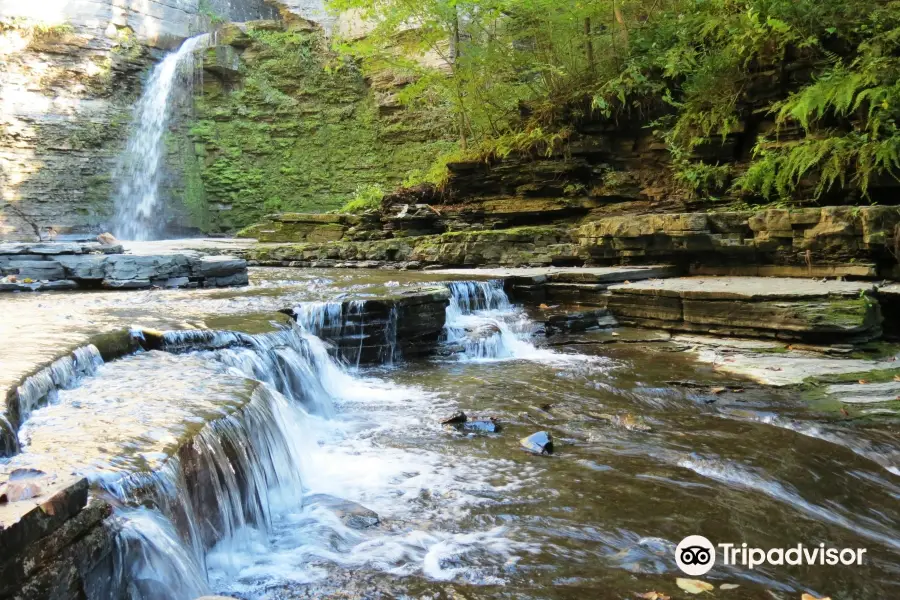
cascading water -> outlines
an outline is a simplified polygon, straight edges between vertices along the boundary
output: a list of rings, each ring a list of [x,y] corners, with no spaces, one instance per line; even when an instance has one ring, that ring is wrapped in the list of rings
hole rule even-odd
[[[182,74],[186,74],[192,79],[194,71],[194,51],[208,43],[209,33],[187,39],[177,51],[169,54],[153,69],[142,96],[134,111],[130,134],[125,151],[120,157],[114,173],[114,180],[117,187],[114,198],[116,211],[113,232],[119,239],[140,241],[155,239],[162,233],[162,226],[158,214],[159,194],[158,190],[162,175],[163,139],[170,119],[172,91],[176,88]]]
[[[223,366],[228,374],[258,381],[252,400],[240,410],[208,423],[193,440],[160,468],[124,478],[99,479],[117,505],[118,535],[117,568],[121,596],[144,600],[159,598],[189,599],[222,588],[246,597],[259,597],[271,582],[304,582],[324,575],[322,569],[307,564],[324,559],[349,567],[376,566],[390,572],[424,571],[436,579],[450,579],[468,570],[444,565],[447,558],[473,554],[502,564],[518,545],[504,537],[504,527],[495,527],[474,535],[427,531],[384,530],[372,541],[346,526],[321,499],[363,496],[380,512],[396,505],[399,489],[413,501],[423,486],[441,489],[457,488],[461,503],[470,499],[465,487],[509,469],[511,465],[482,460],[449,464],[438,454],[386,449],[365,433],[350,447],[321,450],[322,439],[343,440],[357,427],[345,419],[328,419],[335,404],[363,407],[367,418],[384,404],[389,414],[413,401],[433,405],[435,400],[420,392],[349,374],[329,353],[324,342],[299,325],[269,334],[237,335],[174,332],[163,335],[163,348],[185,350],[193,343],[218,345],[231,338],[233,347],[188,352],[185,357]],[[459,478],[459,472],[471,468],[472,479]],[[324,320],[311,316],[307,327]],[[310,308],[314,314],[328,307]]]
[[[517,358],[528,359],[546,358],[552,356],[552,352],[536,348],[531,340],[537,327],[535,323],[527,317],[521,308],[513,306],[499,281],[467,281],[447,283],[451,293],[450,302],[446,310],[445,337],[448,345],[462,347],[461,360],[481,360]]]

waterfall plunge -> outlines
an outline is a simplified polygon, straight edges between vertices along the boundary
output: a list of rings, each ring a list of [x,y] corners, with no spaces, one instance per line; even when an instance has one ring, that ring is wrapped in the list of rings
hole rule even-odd
[[[193,64],[195,50],[208,44],[209,33],[187,39],[177,51],[169,54],[153,69],[142,96],[134,111],[131,129],[126,149],[119,159],[114,174],[114,180],[117,187],[114,198],[116,211],[113,230],[114,234],[121,239],[143,241],[158,238],[163,230],[158,214],[159,195],[158,190],[161,178],[164,138],[171,112],[170,106],[172,93],[186,64]]]

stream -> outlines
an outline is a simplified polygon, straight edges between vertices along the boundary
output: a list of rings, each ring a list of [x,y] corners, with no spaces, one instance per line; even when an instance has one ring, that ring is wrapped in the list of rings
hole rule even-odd
[[[796,390],[760,387],[725,376],[667,344],[593,344],[589,334],[570,341],[544,337],[531,311],[511,302],[497,281],[448,282],[427,273],[271,270],[257,270],[249,290],[81,294],[81,306],[62,306],[72,294],[44,295],[44,309],[64,315],[166,325],[188,322],[245,333],[240,346],[175,354],[149,350],[101,365],[28,417],[19,433],[23,451],[0,465],[86,473],[114,507],[118,526],[116,577],[109,580],[109,597],[191,599],[213,592],[246,599],[335,598],[631,598],[655,589],[681,599],[673,548],[686,536],[699,533],[714,541],[768,549],[803,545],[867,549],[860,566],[716,566],[701,578],[715,585],[716,598],[799,598],[802,591],[835,598],[890,598],[900,596],[900,441],[894,428],[874,420],[848,426],[802,402]],[[423,282],[447,286],[452,294],[440,352],[428,359],[408,359],[392,349],[381,365],[368,367],[334,359],[316,332],[339,312],[334,301]],[[489,432],[440,424],[459,410],[476,417],[493,417],[501,430]],[[555,452],[550,456],[527,453],[518,440],[540,430],[552,434]],[[209,511],[197,512],[186,494],[185,471],[197,477]],[[195,435],[195,454],[168,457],[180,441]],[[277,319],[274,310],[293,305],[298,324]]]

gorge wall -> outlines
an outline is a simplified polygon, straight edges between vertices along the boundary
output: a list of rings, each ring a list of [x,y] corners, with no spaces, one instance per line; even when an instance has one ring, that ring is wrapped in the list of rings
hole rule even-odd
[[[57,232],[99,230],[111,217],[111,176],[115,157],[124,143],[134,103],[148,69],[166,51],[178,46],[186,37],[208,29],[214,19],[228,18],[239,19],[277,18],[278,10],[260,0],[213,0],[125,1],[49,0],[37,2],[6,0],[0,3],[0,239],[33,240]]]
[[[223,27],[217,37],[217,44],[205,52],[203,85],[194,102],[193,125],[180,141],[188,145],[172,150],[185,167],[184,188],[173,195],[185,197],[195,225],[208,232],[234,231],[259,220],[266,213],[285,211],[320,213],[339,208],[353,197],[358,188],[392,188],[400,185],[412,170],[427,168],[438,155],[451,147],[444,116],[438,109],[406,109],[397,103],[392,93],[400,83],[388,72],[366,80],[355,63],[330,52],[323,29],[309,21],[289,14],[284,21],[261,21]]]

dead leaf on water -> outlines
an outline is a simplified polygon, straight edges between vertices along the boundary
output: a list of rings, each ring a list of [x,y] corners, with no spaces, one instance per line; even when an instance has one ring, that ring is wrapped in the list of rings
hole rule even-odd
[[[645,600],[671,600],[670,596],[654,591],[650,591],[642,594],[635,592],[635,597]]]
[[[857,382],[860,384],[868,384],[869,382],[870,381],[863,379],[861,379]]]
[[[539,309],[543,310],[547,310],[550,308],[547,304],[543,303],[542,302],[539,306]]]
[[[895,375],[893,378],[894,381],[900,381],[900,375]]]
[[[738,584],[724,583],[720,585],[719,589],[722,590],[731,590],[739,588],[741,586]]]
[[[820,598],[807,593],[803,593],[801,597],[801,600],[831,600],[831,598],[829,597],[824,597]]]
[[[711,393],[715,394],[719,394],[724,392],[728,389],[724,387],[714,387],[710,389]]]
[[[679,588],[691,594],[697,594],[714,590],[715,588],[713,585],[701,580],[681,578],[676,578],[676,583]]]

